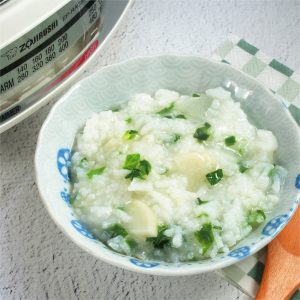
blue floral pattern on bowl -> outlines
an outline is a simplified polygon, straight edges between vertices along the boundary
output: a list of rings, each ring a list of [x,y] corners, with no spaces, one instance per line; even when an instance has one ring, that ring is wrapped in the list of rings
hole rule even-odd
[[[300,189],[300,174],[298,174],[296,178],[295,185],[296,188],[299,189]]]
[[[62,148],[58,150],[57,155],[57,165],[59,172],[63,177],[66,182],[68,182],[70,179],[68,170],[70,163],[71,156],[71,152],[69,148]]]
[[[250,255],[250,247],[246,246],[239,248],[232,251],[227,255],[234,258],[240,259],[244,258]]]
[[[287,214],[285,214],[276,217],[269,221],[265,226],[262,231],[263,235],[270,236],[272,236],[276,234],[281,226],[288,221],[289,217]]]
[[[76,230],[80,233],[86,237],[91,238],[89,239],[94,239],[94,240],[96,239],[91,232],[87,230],[85,226],[80,222],[77,220],[71,220],[71,223]]]
[[[71,150],[68,148],[60,148],[57,152],[57,167],[60,174],[64,179],[64,184],[65,184],[70,181],[69,167],[71,162],[70,163],[71,157]],[[70,195],[66,187],[64,187],[64,190],[60,192],[60,196],[64,201],[70,208]]]
[[[70,197],[69,193],[65,190],[61,192],[60,195],[63,200],[68,204],[69,207],[70,205]]]
[[[131,257],[130,262],[139,267],[144,268],[153,268],[159,265],[160,265],[160,263],[154,262],[147,262],[141,261],[137,259],[133,258],[132,259]]]

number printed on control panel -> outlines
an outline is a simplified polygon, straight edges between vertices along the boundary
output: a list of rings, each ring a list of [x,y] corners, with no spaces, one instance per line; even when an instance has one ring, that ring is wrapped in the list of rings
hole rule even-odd
[[[39,69],[43,67],[44,64],[43,61],[39,61],[39,62],[33,65],[32,70],[34,72],[38,71]]]
[[[48,56],[45,57],[45,63],[47,64],[53,60],[56,56],[56,53],[54,52],[52,53]]]
[[[41,52],[39,53],[32,58],[33,65],[32,68],[32,72],[36,72],[38,70],[43,67],[44,63],[42,60],[43,56]]]
[[[51,45],[45,49],[45,51],[46,55],[48,55],[52,53],[55,49],[55,47],[53,43],[52,45]]]
[[[20,66],[17,68],[18,74],[19,74],[27,70],[27,63],[24,63],[24,64]]]
[[[59,51],[60,53],[64,51],[64,50],[68,48],[68,39],[67,41],[68,36],[66,32],[65,34],[62,35],[58,40]]]
[[[46,56],[45,59],[45,64],[47,64],[51,62],[56,56],[55,49],[55,45],[53,44],[51,45],[45,49]]]
[[[37,63],[38,62],[42,59],[42,53],[40,52],[39,54],[35,55],[32,59],[33,63]]]
[[[17,70],[18,74],[17,78],[17,82],[19,83],[28,77],[27,63],[24,63],[24,64],[18,67]]]

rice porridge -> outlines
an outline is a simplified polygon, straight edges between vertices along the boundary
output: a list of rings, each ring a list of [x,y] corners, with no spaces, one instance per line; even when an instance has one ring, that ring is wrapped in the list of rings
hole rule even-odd
[[[72,206],[77,216],[91,231],[96,237],[115,251],[142,259],[153,259],[171,262],[199,260],[226,252],[265,220],[266,216],[277,203],[280,190],[286,171],[275,163],[274,154],[278,148],[275,136],[270,131],[258,129],[249,122],[239,103],[233,100],[230,93],[220,87],[191,95],[181,95],[177,92],[163,89],[157,91],[154,96],[146,94],[136,94],[129,101],[127,105],[117,110],[112,110],[95,113],[88,119],[82,132],[77,135],[72,158],[72,175],[73,185],[71,199]]]

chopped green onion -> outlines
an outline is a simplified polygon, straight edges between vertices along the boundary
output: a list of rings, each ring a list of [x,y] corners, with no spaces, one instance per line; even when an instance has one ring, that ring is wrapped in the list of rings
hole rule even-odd
[[[205,122],[204,125],[206,128],[210,128],[211,126],[211,124],[207,122]]]
[[[236,139],[235,136],[229,136],[224,139],[226,146],[231,146],[235,144],[236,143]]]
[[[113,238],[117,236],[119,236],[126,237],[128,234],[127,230],[125,228],[118,224],[114,224],[105,230],[105,231],[109,237],[109,238]]]
[[[182,119],[188,119],[184,116],[186,115],[180,114],[178,115],[176,115],[175,118]]]
[[[213,228],[211,223],[205,223],[200,230],[195,232],[195,237],[197,241],[201,244],[202,250],[202,254],[205,254],[207,251],[212,245],[214,241]]]
[[[181,119],[186,119],[186,117],[182,114],[177,115],[173,116],[175,115],[164,115],[163,117],[165,118],[172,119],[176,118]]]
[[[193,97],[199,97],[201,96],[197,93],[193,93],[192,96]]]
[[[79,163],[82,163],[87,161],[87,158],[85,157],[83,157],[80,161]]]
[[[196,199],[196,203],[197,205],[201,205],[204,204],[209,202],[207,201],[201,200],[199,197]]]
[[[166,167],[165,170],[160,174],[162,175],[166,175],[169,171],[168,167],[167,169]]]
[[[247,171],[250,167],[249,165],[248,165],[244,162],[240,162],[239,165],[239,169],[240,173],[243,173]]]
[[[280,189],[281,189],[284,182],[287,176],[287,170],[280,166],[276,165],[274,165],[274,167],[269,173],[270,180],[270,184],[269,188],[271,188],[275,193],[279,193]]]
[[[151,165],[147,160],[144,160],[140,161],[139,169],[141,173],[142,176],[147,175],[150,173],[151,169]]]
[[[134,130],[127,130],[124,135],[124,137],[123,135],[124,139],[128,140],[132,140],[133,139],[138,135],[138,131]]]
[[[125,122],[129,124],[132,123],[133,119],[130,117],[129,117],[124,121],[127,121]]]
[[[171,139],[167,141],[168,143],[173,144],[174,144],[181,139],[181,135],[177,133],[174,133],[171,137]]]
[[[221,169],[217,169],[217,170],[207,174],[206,173],[206,177],[210,184],[213,185],[217,184],[223,177],[223,170]]]
[[[123,211],[125,211],[125,207],[124,206],[120,206],[116,208]]]
[[[202,213],[198,215],[197,218],[204,218],[202,217],[206,218],[210,216],[206,213]]]
[[[270,178],[274,177],[274,176],[276,173],[276,166],[274,163],[274,165],[270,171],[269,171],[268,175]]]
[[[140,170],[136,169],[134,169],[124,177],[127,179],[133,180],[133,178],[138,178],[142,179],[142,176]]]
[[[131,179],[131,180],[136,177],[136,178],[145,179],[146,175],[150,174],[151,168],[151,164],[146,160],[140,160],[140,154],[131,154],[127,155],[126,160],[124,164],[123,169],[131,170],[131,172],[124,177],[127,179]]]
[[[264,222],[266,218],[265,213],[264,214],[263,210],[253,210],[255,211],[250,211],[247,216],[247,222],[250,226],[255,227]]]
[[[104,171],[106,167],[100,167],[102,168],[98,168],[90,170],[85,174],[89,177],[87,178],[91,179],[93,176],[100,175],[104,172]]]
[[[162,109],[158,112],[156,113],[163,116],[165,116],[172,112],[174,108],[175,104],[173,103],[172,103],[167,107]]]
[[[76,198],[71,196],[70,197],[70,198],[69,202],[72,207],[74,203]]]
[[[238,148],[237,150],[239,155],[241,156],[245,156],[246,152],[247,154],[248,148],[248,141],[245,139],[241,139],[238,143]]]
[[[165,225],[159,225],[158,228],[158,233],[156,237],[149,237],[145,240],[152,243],[155,248],[157,248],[161,249],[165,246],[169,246],[171,243],[171,238],[164,235],[164,233],[168,228],[168,226],[164,224]]]
[[[209,123],[205,123],[205,126],[200,128],[197,128],[193,136],[195,138],[200,142],[202,142],[208,139],[210,135],[208,130],[210,126],[210,124]]]
[[[175,134],[174,139],[174,143],[175,143],[179,140],[181,139],[181,135],[176,133]]]
[[[240,173],[242,173],[246,172],[249,168],[243,165],[240,165],[239,169]]]
[[[79,167],[83,167],[86,162],[87,162],[87,158],[85,157],[83,157],[79,162]]]
[[[213,229],[217,230],[222,231],[222,227],[220,226],[215,225],[214,224]]]
[[[268,175],[272,181],[273,183],[276,178],[277,178],[278,180],[279,178],[282,183],[287,174],[287,171],[282,167],[277,165],[273,165],[275,166],[269,171]]]
[[[111,112],[116,112],[120,111],[121,108],[120,107],[116,107],[111,109],[113,111]]]
[[[140,154],[136,153],[135,154],[131,154],[127,155],[125,162],[123,166],[123,169],[132,170],[134,169],[139,165],[140,161]]]
[[[132,252],[134,250],[138,247],[138,244],[135,240],[131,239],[126,239],[125,241],[128,245]]]
[[[175,115],[163,115],[164,118],[172,119],[176,118],[181,119],[186,119],[186,117],[182,114],[177,115],[173,116]]]
[[[199,259],[193,256],[192,258],[189,258],[185,261],[190,262],[197,262],[198,260]]]

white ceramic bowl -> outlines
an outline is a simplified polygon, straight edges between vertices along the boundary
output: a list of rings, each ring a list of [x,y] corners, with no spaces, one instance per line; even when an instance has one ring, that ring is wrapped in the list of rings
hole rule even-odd
[[[155,57],[135,58],[122,63],[106,67],[100,70],[78,83],[56,103],[43,125],[38,140],[35,158],[36,175],[38,187],[42,199],[50,215],[57,225],[72,241],[92,255],[114,265],[134,271],[159,275],[179,275],[200,273],[225,267],[258,251],[273,239],[289,220],[298,205],[300,197],[300,140],[298,127],[283,104],[270,92],[253,79],[228,65],[197,57],[164,55]],[[252,91],[253,95],[242,102],[242,107],[252,122],[260,128],[272,130],[276,137],[279,145],[277,162],[288,170],[288,176],[281,194],[280,201],[272,213],[268,215],[266,221],[240,242],[228,253],[214,258],[196,262],[176,263],[167,263],[159,261],[146,262],[114,252],[95,238],[75,216],[70,206],[68,166],[75,135],[92,113],[109,109],[127,101],[131,95],[140,92],[144,92],[152,94],[159,88],[165,88],[189,94],[196,90],[204,90],[215,87],[222,86],[225,80],[232,80],[242,87]]]

